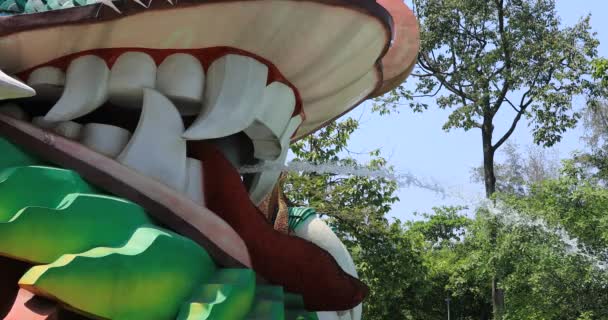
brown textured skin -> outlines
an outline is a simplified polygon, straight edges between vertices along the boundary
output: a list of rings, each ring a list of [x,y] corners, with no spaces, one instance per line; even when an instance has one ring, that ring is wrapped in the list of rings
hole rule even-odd
[[[288,208],[287,204],[286,203],[281,196],[278,200],[278,209],[279,207],[277,214],[274,224],[274,229],[280,232],[285,234],[289,234]]]
[[[276,231],[261,212],[251,201],[238,173],[215,146],[207,142],[189,142],[191,156],[202,161],[204,168],[204,185],[206,205],[235,229],[248,246],[254,270],[271,283],[283,286],[286,291],[297,293],[303,296],[307,310],[324,311],[346,310],[353,308],[362,302],[368,291],[367,286],[357,279],[344,272],[330,254],[311,242]]]

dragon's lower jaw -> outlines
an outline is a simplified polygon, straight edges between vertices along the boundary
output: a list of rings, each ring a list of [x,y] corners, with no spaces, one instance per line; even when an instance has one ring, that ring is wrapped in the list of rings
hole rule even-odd
[[[74,170],[100,188],[141,205],[154,220],[197,242],[221,265],[231,267],[252,267],[261,277],[290,291],[303,295],[306,306],[311,310],[343,310],[352,308],[361,302],[366,292],[365,286],[344,271],[328,253],[309,242],[274,231],[249,198],[259,200],[276,181],[276,173],[268,172],[245,178],[246,188],[235,167],[265,159],[284,160],[289,138],[301,120],[299,114],[291,118],[293,110],[280,116],[259,110],[247,114],[230,112],[227,108],[236,105],[243,109],[252,98],[254,85],[239,86],[237,79],[245,78],[253,82],[264,80],[259,98],[295,106],[295,96],[287,86],[266,85],[266,77],[258,74],[263,67],[255,59],[242,55],[229,55],[218,63],[217,71],[207,74],[208,87],[216,91],[209,106],[185,133],[183,122],[192,122],[190,99],[195,96],[193,92],[184,92],[176,97],[168,93],[171,89],[132,87],[112,94],[95,92],[95,87],[76,88],[87,80],[73,63],[80,61],[86,70],[99,61],[89,55],[76,55],[70,64],[63,93],[56,95],[59,82],[50,83],[62,77],[49,75],[57,71],[48,66],[22,74],[43,89],[42,102],[30,100],[22,101],[23,106],[3,108],[14,118],[0,115],[0,133],[15,143],[51,162],[65,168]],[[40,107],[54,97],[59,100],[42,119],[48,108]],[[115,83],[135,83],[138,79],[130,79],[136,72],[122,72],[130,76]],[[31,117],[40,129],[13,117],[25,120]],[[226,125],[218,126],[217,119],[227,119]],[[185,142],[182,135],[188,139],[205,140]],[[91,108],[91,103],[99,104],[98,109]],[[113,77],[114,67],[108,76],[111,81]],[[113,105],[105,104],[108,96]],[[105,95],[101,102],[93,100]],[[119,54],[128,58],[130,52]],[[241,70],[249,70],[248,74],[241,74]],[[235,62],[239,68],[230,69]],[[140,104],[139,109],[128,108]],[[174,81],[181,82],[178,76]]]

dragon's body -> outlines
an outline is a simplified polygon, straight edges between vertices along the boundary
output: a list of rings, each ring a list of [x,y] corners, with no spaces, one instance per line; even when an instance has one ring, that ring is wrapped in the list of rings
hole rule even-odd
[[[276,166],[284,163],[290,142],[318,129],[366,99],[384,93],[401,83],[412,70],[418,45],[416,23],[410,10],[399,0],[204,0],[156,1],[0,0],[0,317],[15,320],[52,319],[292,319],[359,320],[367,287],[359,280],[351,256],[332,230],[309,208],[287,208],[277,190],[278,170],[241,175],[239,168],[248,165]]]

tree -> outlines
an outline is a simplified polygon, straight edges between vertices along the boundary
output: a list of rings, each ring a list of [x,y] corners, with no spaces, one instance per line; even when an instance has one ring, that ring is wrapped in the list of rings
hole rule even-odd
[[[496,179],[493,169],[495,152],[509,139],[524,116],[528,119],[536,143],[549,147],[559,141],[566,130],[575,126],[581,115],[573,109],[572,98],[577,95],[592,91],[595,84],[584,76],[591,74],[591,59],[596,56],[598,43],[591,31],[590,16],[585,17],[572,27],[562,27],[556,12],[554,0],[494,0],[490,1],[460,0],[413,0],[414,8],[421,25],[421,49],[414,75],[417,79],[415,95],[402,86],[380,99],[379,109],[386,110],[399,104],[399,98],[434,97],[439,109],[454,109],[443,126],[444,130],[459,128],[466,130],[479,129],[481,134],[484,165],[484,182],[488,198],[495,190]],[[513,116],[506,132],[496,136],[494,129],[494,122],[499,111],[506,108],[512,111]],[[428,108],[428,104],[414,101],[409,104],[418,113]]]
[[[528,194],[531,186],[547,180],[557,178],[559,174],[560,163],[557,154],[551,154],[544,148],[535,145],[527,147],[525,154],[522,154],[517,145],[511,141],[507,141],[501,151],[505,158],[503,162],[499,163],[495,163],[496,187],[497,192],[523,196]],[[484,171],[483,166],[473,168],[471,176],[471,181],[484,183],[483,177]]]
[[[608,261],[608,202],[608,190],[587,180],[581,180],[577,168],[573,167],[571,162],[566,162],[561,177],[533,185],[529,194],[523,197],[501,194],[498,198],[513,212],[534,219],[541,218],[549,229],[561,229],[578,240],[573,249],[560,238],[559,233],[550,233],[534,224],[504,224],[496,251],[501,270],[509,308],[506,313],[508,319],[608,319],[608,275],[597,262]],[[585,256],[571,253],[577,250],[597,258],[590,259]]]
[[[531,126],[535,143],[550,146],[559,141],[566,130],[575,126],[581,115],[572,108],[572,97],[593,90],[594,83],[584,76],[590,74],[590,60],[596,56],[598,43],[591,31],[590,16],[585,17],[572,27],[562,27],[555,8],[555,0],[413,0],[414,10],[420,22],[421,48],[414,76],[417,77],[416,95],[401,86],[380,100],[379,108],[384,111],[399,103],[400,98],[434,97],[439,108],[453,110],[442,128],[446,130],[461,128],[465,130],[478,129],[481,134],[483,157],[485,195],[489,198],[496,192],[495,153],[511,136],[524,116]],[[499,135],[494,132],[498,111],[509,111],[512,115],[508,129]],[[495,278],[493,282],[494,310],[495,318],[500,320],[503,312],[502,296]],[[414,111],[422,111],[429,106],[421,102],[409,102]]]
[[[288,174],[284,187],[286,195],[295,206],[313,206],[326,220],[345,244],[351,253],[362,281],[370,287],[370,294],[364,302],[364,318],[372,320],[392,319],[423,319],[426,308],[424,300],[418,299],[419,293],[425,291],[428,284],[423,276],[426,272],[420,257],[421,253],[414,248],[410,239],[405,236],[402,224],[398,221],[390,223],[385,216],[390,210],[392,204],[399,199],[394,194],[397,187],[396,182],[385,178],[310,172],[292,172]],[[368,156],[369,162],[365,167],[352,157],[353,153],[347,147],[350,136],[359,126],[357,120],[349,118],[343,121],[331,123],[323,129],[292,144],[291,149],[295,156],[295,161],[301,161],[314,165],[333,163],[356,168],[379,169],[390,169],[378,150],[374,150],[358,157]]]
[[[589,104],[583,113],[583,123],[585,130],[585,135],[583,139],[587,146],[587,150],[577,152],[572,163],[577,165],[586,177],[606,186],[608,183],[608,82],[608,59],[604,58],[598,58],[592,62],[593,78],[600,83],[590,94]]]

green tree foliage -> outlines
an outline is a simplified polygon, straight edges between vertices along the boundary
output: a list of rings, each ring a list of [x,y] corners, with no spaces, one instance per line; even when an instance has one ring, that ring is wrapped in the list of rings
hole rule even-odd
[[[521,196],[528,194],[531,186],[546,180],[558,178],[559,173],[560,163],[556,152],[551,152],[545,148],[535,145],[526,147],[525,153],[522,153],[517,144],[509,140],[501,150],[504,157],[504,160],[495,164],[495,174],[497,179],[496,186],[496,191],[502,193],[513,194]],[[484,180],[483,175],[483,165],[472,169],[471,180],[475,182],[483,183]]]
[[[598,58],[592,62],[593,77],[599,84],[594,91],[590,92],[590,97],[588,105],[586,109],[583,113],[583,123],[585,130],[585,135],[583,139],[586,144],[586,150],[580,150],[574,155],[573,163],[587,179],[592,179],[604,185],[608,182],[608,80],[608,59],[604,58]]]
[[[356,263],[360,278],[370,287],[371,292],[364,304],[364,318],[372,320],[395,319],[421,319],[421,314],[425,313],[424,301],[417,299],[416,292],[426,290],[425,273],[419,251],[405,235],[400,222],[390,223],[385,216],[390,210],[392,204],[399,199],[394,194],[397,187],[396,182],[384,178],[309,172],[292,173],[288,175],[284,188],[289,200],[298,206],[311,206],[324,216],[351,252]],[[323,129],[293,144],[291,148],[296,160],[314,164],[334,163],[356,168],[379,169],[390,169],[378,149],[367,153],[368,163],[364,166],[352,157],[353,153],[347,149],[347,144],[352,133],[358,128],[359,124],[357,120],[350,118],[340,122],[332,123]]]
[[[299,205],[308,205],[318,208],[347,245],[353,256],[361,279],[370,286],[371,292],[364,304],[364,319],[400,319],[433,320],[446,317],[446,297],[451,298],[451,318],[465,320],[490,320],[493,315],[491,288],[493,279],[497,278],[504,292],[505,304],[503,319],[566,320],[602,320],[608,318],[608,274],[594,266],[593,262],[582,256],[571,254],[571,248],[556,235],[536,225],[508,224],[498,220],[485,209],[476,209],[473,216],[461,207],[441,207],[413,222],[388,221],[385,216],[396,199],[394,182],[384,179],[304,172],[290,174],[287,186],[289,199]],[[569,160],[563,167],[559,176],[542,179],[528,185],[525,194],[499,193],[495,197],[507,207],[530,219],[543,218],[550,228],[562,228],[580,240],[580,249],[607,260],[608,236],[608,189],[583,177],[581,169]],[[298,142],[293,148],[297,159],[319,164],[329,162],[360,166],[347,148],[350,136],[358,127],[358,121],[349,119],[334,124]],[[368,154],[370,168],[389,168],[377,150]]]
[[[504,225],[496,251],[502,277],[502,286],[506,289],[507,319],[608,319],[608,272],[597,267],[594,261],[578,254],[569,254],[572,250],[560,238],[537,227]],[[527,197],[519,197],[512,195],[499,195],[500,199],[517,212],[528,217],[543,219],[550,228],[560,228],[579,241],[577,249],[584,253],[593,255],[601,261],[607,261],[608,238],[607,234],[608,226],[608,190],[596,184],[579,179],[578,171],[570,163],[566,163],[561,177],[534,185]]]
[[[417,80],[414,94],[402,86],[379,100],[378,110],[386,111],[403,99],[414,99],[420,97],[434,97],[439,108],[452,110],[443,127],[444,131],[459,128],[466,130],[479,129],[481,134],[483,157],[483,176],[486,195],[489,199],[496,192],[495,153],[511,136],[522,119],[526,118],[531,128],[535,143],[550,146],[558,142],[565,131],[575,126],[581,115],[573,109],[572,97],[593,91],[596,84],[584,76],[591,74],[590,61],[596,56],[598,43],[591,31],[589,15],[570,27],[563,27],[557,14],[554,0],[413,0],[415,13],[420,23],[421,47],[414,75]],[[503,295],[497,286],[498,280],[494,277],[492,290],[495,319],[502,319],[504,306]],[[505,131],[500,133],[495,132],[495,124],[499,110],[504,118],[510,113],[511,117]],[[428,106],[424,102],[414,101],[409,104],[416,111],[424,111]],[[495,228],[491,238],[496,239]]]
[[[482,147],[484,158],[484,181],[488,197],[495,191],[494,154],[510,137],[523,117],[528,119],[536,143],[550,146],[559,141],[566,130],[574,127],[580,115],[572,109],[572,97],[593,90],[594,84],[584,76],[591,73],[590,60],[595,57],[598,42],[590,31],[590,16],[583,18],[574,26],[562,27],[556,12],[554,0],[494,0],[488,1],[464,0],[413,0],[414,8],[421,25],[421,49],[416,70],[414,76],[418,78],[414,94],[402,86],[380,100],[379,109],[386,110],[396,105],[403,98],[434,97],[439,108],[453,110],[443,127],[446,130],[461,128],[465,130],[479,129],[482,137]],[[505,133],[497,134],[494,130],[494,122],[499,111],[504,109],[512,111],[511,123]],[[423,111],[429,106],[423,102],[414,101],[409,104],[416,111]]]

